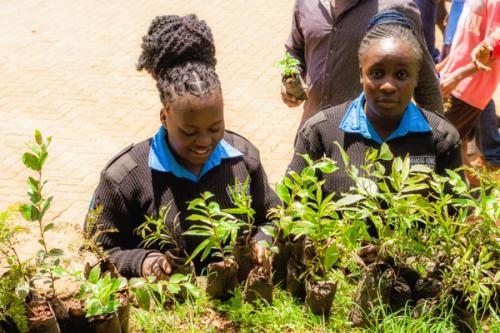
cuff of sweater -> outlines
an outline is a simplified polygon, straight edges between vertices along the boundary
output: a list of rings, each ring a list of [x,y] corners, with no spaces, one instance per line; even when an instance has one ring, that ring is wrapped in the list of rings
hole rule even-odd
[[[154,252],[160,252],[155,250],[137,249],[126,250],[116,249],[112,249],[107,252],[110,254],[110,259],[112,263],[116,266],[118,270],[121,275],[128,278],[135,277],[142,277],[142,265],[147,255]]]

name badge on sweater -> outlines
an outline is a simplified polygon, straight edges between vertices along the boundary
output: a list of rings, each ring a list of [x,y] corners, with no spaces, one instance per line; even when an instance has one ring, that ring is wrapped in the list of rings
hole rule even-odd
[[[436,164],[435,156],[429,155],[424,155],[422,156],[410,156],[410,165],[423,165],[428,167],[435,170]]]

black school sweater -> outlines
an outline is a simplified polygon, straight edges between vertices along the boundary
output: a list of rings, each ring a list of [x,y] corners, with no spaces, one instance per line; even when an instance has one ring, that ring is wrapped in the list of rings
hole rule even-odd
[[[95,192],[91,209],[102,204],[102,210],[91,233],[97,235],[96,241],[108,252],[111,260],[117,267],[121,274],[127,277],[140,276],[142,264],[147,254],[159,250],[159,248],[148,249],[140,248],[141,238],[133,232],[145,219],[145,215],[157,217],[161,207],[172,204],[166,219],[169,229],[173,230],[176,241],[190,254],[202,240],[198,237],[181,235],[188,230],[193,222],[187,221],[187,202],[199,197],[204,191],[210,191],[216,196],[212,199],[220,204],[221,208],[235,207],[229,195],[228,186],[234,186],[236,178],[241,184],[250,175],[250,193],[252,197],[252,208],[256,211],[255,220],[257,225],[271,222],[265,218],[268,209],[279,204],[279,199],[268,184],[267,177],[261,164],[258,150],[249,141],[234,133],[225,131],[224,139],[244,154],[244,156],[222,160],[221,164],[208,172],[196,183],[183,178],[177,178],[172,172],[160,172],[149,168],[148,160],[151,138],[127,148],[112,159],[101,173],[100,181]],[[197,271],[214,259],[209,258],[203,263],[195,259]],[[265,238],[260,230],[254,237],[258,240]],[[97,230],[113,230],[117,231],[101,233]],[[173,221],[177,217],[178,221],[174,230]]]
[[[323,187],[325,195],[335,192],[335,198],[339,199],[342,193],[347,193],[354,182],[345,172],[340,151],[334,142],[339,142],[350,158],[350,163],[358,167],[365,164],[365,154],[369,148],[380,149],[380,143],[364,138],[361,134],[344,132],[339,127],[342,120],[351,102],[325,109],[318,113],[307,121],[298,132],[295,142],[295,152],[288,169],[299,172],[308,164],[297,154],[309,154],[313,161],[317,160],[325,156],[330,158],[337,162],[340,169],[332,174],[325,175],[325,183]],[[406,136],[393,139],[386,142],[394,156],[404,157],[408,154],[410,158],[410,164],[422,164],[428,166],[438,174],[445,175],[445,169],[455,169],[461,165],[460,137],[456,129],[442,116],[435,113],[420,109],[433,131],[425,133],[410,133]],[[391,162],[384,163],[386,170],[390,170]]]

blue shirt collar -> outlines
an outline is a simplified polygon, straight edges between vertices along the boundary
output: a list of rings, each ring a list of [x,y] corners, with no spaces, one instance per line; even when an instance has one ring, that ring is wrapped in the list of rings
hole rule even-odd
[[[375,141],[380,144],[384,142],[371,124],[364,111],[364,107],[366,100],[363,92],[362,94],[350,104],[340,124],[339,128],[345,132],[362,134],[361,135],[366,138]],[[402,117],[398,128],[387,137],[386,141],[399,137],[403,137],[407,135],[411,132],[431,132],[432,130],[431,126],[418,108],[413,102],[410,102]]]
[[[162,126],[152,139],[148,160],[148,164],[151,169],[162,172],[172,172],[177,178],[185,178],[194,182],[198,182],[201,177],[209,171],[221,164],[222,159],[228,159],[242,156],[244,154],[223,139],[218,144],[209,158],[204,164],[198,176],[195,175],[177,162],[166,141],[166,129]]]

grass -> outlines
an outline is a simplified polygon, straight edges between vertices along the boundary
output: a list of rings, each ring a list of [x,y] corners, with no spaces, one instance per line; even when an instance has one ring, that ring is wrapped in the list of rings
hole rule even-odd
[[[332,332],[403,333],[450,333],[459,332],[455,325],[448,301],[444,300],[430,309],[428,307],[417,317],[415,308],[406,307],[395,313],[388,312],[386,307],[377,307],[369,327],[365,329],[353,328],[347,319],[349,310],[352,305],[356,286],[347,281],[342,281],[339,285],[335,298],[332,310],[328,317],[314,315],[300,302],[295,299],[287,292],[275,287],[273,304],[258,303],[254,306],[243,302],[242,287],[238,288],[230,299],[226,301],[211,300],[205,297],[183,303],[163,311],[146,311],[139,309],[132,308],[132,316],[131,332],[158,333],[193,332],[240,332],[244,333],[269,332],[303,332],[328,333]],[[494,312],[478,332],[489,332],[500,333],[500,317]]]
[[[354,293],[355,286],[347,283],[339,284],[331,314],[327,317],[314,315],[300,302],[295,299],[287,292],[275,287],[273,304],[258,303],[254,306],[243,302],[242,287],[236,289],[232,297],[226,301],[210,300],[205,297],[176,306],[169,310],[163,311],[146,311],[138,309],[132,309],[132,316],[133,320],[132,327],[132,332],[142,332],[149,333],[158,332],[162,333],[187,332],[289,332],[340,332],[353,331],[347,319],[350,306]]]

